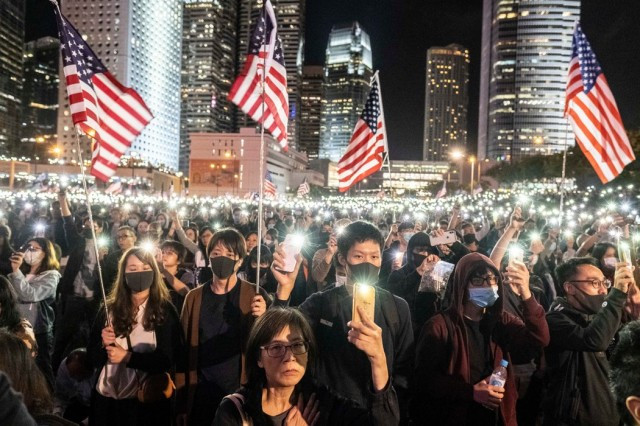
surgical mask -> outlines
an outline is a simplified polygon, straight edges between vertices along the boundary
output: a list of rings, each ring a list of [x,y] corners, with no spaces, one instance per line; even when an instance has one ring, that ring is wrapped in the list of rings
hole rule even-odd
[[[603,261],[604,266],[605,266],[613,270],[616,268],[616,265],[618,262],[617,258],[613,257],[606,257],[608,258],[604,258]]]
[[[603,306],[605,302],[606,294],[602,294],[592,295],[587,294],[577,287],[574,286],[578,291],[574,296],[582,308],[585,313],[592,315],[598,313]]]
[[[275,226],[275,224],[271,223],[267,225],[267,229],[273,229]]]
[[[133,228],[135,228],[138,224],[138,220],[136,219],[129,219],[127,223],[129,223],[127,224]]]
[[[380,267],[376,266],[371,263],[367,262],[357,264],[353,264],[347,263],[350,282],[363,284],[374,285],[377,283],[380,270]]]
[[[337,273],[335,277],[336,281],[336,287],[342,286],[346,284],[347,280],[347,279],[346,275],[338,275]]]
[[[469,300],[475,305],[480,308],[484,308],[493,306],[499,297],[498,290],[498,286],[490,286],[492,287],[469,288]]]
[[[44,252],[41,250],[37,250],[39,251],[27,251],[24,256],[24,259],[23,257],[25,263],[31,266],[39,264],[42,262],[45,256]]]
[[[408,243],[412,236],[416,234],[413,232],[403,232],[402,235],[403,239]]]
[[[234,272],[235,266],[237,261],[229,258],[225,256],[218,256],[210,258],[210,267],[215,277],[222,279],[226,279],[230,277]]]
[[[150,288],[153,282],[154,278],[154,270],[144,270],[146,271],[130,272],[125,272],[125,281],[130,290],[135,293],[144,291]]]

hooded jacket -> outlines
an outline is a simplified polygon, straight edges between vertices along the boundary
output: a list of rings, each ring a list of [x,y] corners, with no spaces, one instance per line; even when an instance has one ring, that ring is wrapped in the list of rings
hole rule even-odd
[[[547,316],[551,338],[550,344],[546,351],[548,365],[549,389],[545,403],[545,424],[617,425],[619,419],[614,399],[609,389],[609,364],[606,352],[621,324],[623,308],[627,295],[615,288],[607,296],[602,308],[594,315],[588,315],[571,306],[565,298],[557,298],[552,305]]]
[[[464,305],[467,298],[467,287],[472,273],[479,266],[484,266],[500,278],[498,270],[489,258],[476,252],[463,257],[458,264],[449,283],[451,290],[451,302],[449,308],[429,320],[423,328],[417,345],[416,356],[416,390],[412,408],[412,419],[419,424],[445,424],[458,425],[467,423],[467,412],[474,402],[474,384],[470,380],[471,371],[468,339],[464,319]],[[504,292],[502,280],[498,279],[500,297],[492,307],[488,308],[481,322],[481,329],[490,334],[490,354],[495,369],[503,358],[509,362],[505,394],[500,407],[500,415],[504,425],[516,425],[515,405],[518,397],[515,382],[515,375],[511,364],[510,353],[514,348],[541,348],[549,344],[549,332],[542,308],[532,296],[523,302],[524,321],[503,310]]]

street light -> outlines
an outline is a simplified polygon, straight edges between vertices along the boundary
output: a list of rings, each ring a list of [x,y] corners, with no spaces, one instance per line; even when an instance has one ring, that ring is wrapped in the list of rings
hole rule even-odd
[[[464,153],[462,150],[458,149],[455,149],[450,152],[450,156],[453,160],[457,161],[463,158],[465,154]]]

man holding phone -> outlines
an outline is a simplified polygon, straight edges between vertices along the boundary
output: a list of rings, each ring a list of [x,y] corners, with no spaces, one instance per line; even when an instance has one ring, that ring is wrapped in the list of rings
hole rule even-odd
[[[366,408],[367,396],[370,391],[372,364],[370,358],[346,339],[351,327],[347,325],[353,318],[353,291],[356,284],[376,286],[382,260],[383,239],[379,230],[371,224],[363,221],[356,221],[345,227],[338,237],[338,261],[346,269],[346,285],[330,287],[309,297],[299,308],[308,318],[316,336],[319,352],[316,361],[317,378],[320,382],[344,397],[352,399]],[[401,403],[406,394],[413,361],[413,334],[409,309],[406,301],[375,286],[374,322],[382,329],[384,352],[378,355],[380,362],[386,362]],[[280,300],[287,299],[291,293],[301,258],[295,271],[288,273],[281,272],[286,254],[281,246],[276,249],[272,270],[279,284],[277,296]]]

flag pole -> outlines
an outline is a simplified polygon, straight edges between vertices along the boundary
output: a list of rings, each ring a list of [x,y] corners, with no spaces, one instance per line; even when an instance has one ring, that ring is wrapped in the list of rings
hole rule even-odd
[[[571,127],[567,119],[567,128],[565,136],[564,146],[563,153],[562,170],[561,179],[560,198],[559,215],[559,225],[562,225],[563,219],[564,198],[565,192],[566,169],[566,165],[568,146],[568,141]]]
[[[95,232],[93,216],[88,188],[86,179],[85,170],[80,142],[80,130],[77,125],[75,134],[80,168],[81,172],[83,188],[86,200],[88,213],[89,218],[93,244],[97,260],[96,264],[97,268],[101,293],[105,308],[107,324],[111,328],[111,320],[109,317],[107,309],[107,301],[105,288],[99,256],[99,249],[96,234]]]

